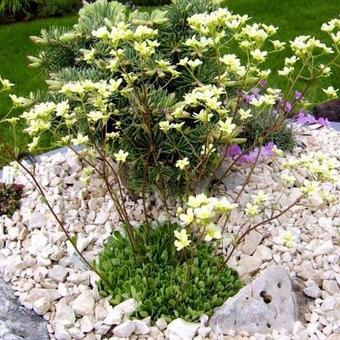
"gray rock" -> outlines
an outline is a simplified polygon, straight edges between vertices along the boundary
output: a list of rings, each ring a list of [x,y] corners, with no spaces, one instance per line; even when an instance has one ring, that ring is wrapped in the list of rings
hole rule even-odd
[[[303,288],[303,293],[307,296],[315,299],[320,297],[321,295],[321,291],[319,287],[315,285],[312,285],[308,287],[307,286],[304,290]]]
[[[42,213],[38,212],[32,214],[29,221],[29,225],[30,229],[40,228],[45,226],[47,222],[46,215]]]
[[[6,285],[4,281],[0,279],[0,339],[5,340],[48,340],[47,324],[45,320],[37,315],[31,310],[29,310],[20,305],[13,293]]]
[[[250,256],[248,255],[242,254],[240,260],[239,260],[237,269],[241,277],[247,274],[251,275],[257,272],[259,269],[262,263],[262,261],[258,258],[254,256]]]
[[[273,258],[272,251],[269,247],[263,245],[259,245],[256,250],[254,254],[254,256],[262,260],[263,261],[269,261]]]
[[[247,255],[252,255],[255,251],[258,246],[261,242],[263,238],[263,236],[255,230],[253,230],[247,235],[246,235],[243,246],[242,247],[242,253],[243,253]]]
[[[273,329],[292,331],[297,318],[297,308],[295,296],[292,290],[292,284],[289,276],[285,269],[281,266],[272,266],[250,284],[242,289],[238,294],[226,301],[222,307],[216,309],[210,321],[210,326],[215,333],[220,334],[227,334],[229,330],[242,331],[246,331],[250,333],[263,333],[261,334],[271,333]]]
[[[324,280],[323,282],[322,289],[326,291],[332,295],[339,294],[339,292],[340,292],[338,283],[334,280]]]

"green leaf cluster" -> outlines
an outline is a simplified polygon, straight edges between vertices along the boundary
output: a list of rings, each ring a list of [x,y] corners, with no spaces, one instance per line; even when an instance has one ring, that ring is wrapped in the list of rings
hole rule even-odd
[[[225,266],[223,256],[217,254],[214,245],[195,239],[195,250],[188,248],[180,252],[176,250],[170,230],[176,229],[178,225],[163,224],[151,229],[145,225],[141,225],[136,232],[139,246],[142,247],[142,257],[135,256],[129,240],[117,231],[111,236],[105,245],[96,266],[103,279],[98,282],[99,293],[103,296],[111,296],[111,304],[116,305],[129,298],[135,298],[139,304],[134,317],[143,318],[149,316],[155,321],[162,316],[168,321],[179,317],[189,321],[196,321],[204,313],[211,316],[213,309],[223,304],[225,300],[237,293],[242,286],[241,282],[236,271]]]

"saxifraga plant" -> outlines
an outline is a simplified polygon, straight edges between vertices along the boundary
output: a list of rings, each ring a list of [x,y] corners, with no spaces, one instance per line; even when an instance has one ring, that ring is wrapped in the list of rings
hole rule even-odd
[[[188,248],[185,253],[178,252],[172,240],[169,225],[165,224],[156,226],[150,231],[148,226],[142,225],[136,231],[136,235],[140,243],[142,256],[136,260],[133,249],[127,238],[119,232],[115,232],[106,243],[98,261],[97,267],[103,278],[98,285],[100,294],[104,296],[111,296],[111,302],[115,305],[129,298],[134,298],[138,304],[137,310],[133,316],[139,318],[151,316],[153,322],[162,317],[169,321],[179,317],[189,321],[197,321],[202,314],[212,315],[213,309],[223,304],[226,299],[236,294],[242,286],[241,282],[236,271],[225,266],[223,256],[215,254],[214,244],[207,243],[197,239],[195,248]],[[173,230],[179,229],[179,225],[172,225]],[[188,267],[187,262],[193,260],[192,266]]]
[[[212,175],[221,162],[209,148],[213,139],[219,140],[220,145],[213,148],[219,153],[225,147],[245,141],[245,150],[258,146],[260,134],[262,144],[277,140],[279,147],[290,148],[293,139],[280,103],[275,104],[275,119],[272,110],[255,110],[256,114],[250,113],[245,99],[246,93],[268,75],[268,70],[258,68],[262,61],[250,56],[249,51],[244,51],[252,61],[246,66],[242,66],[236,55],[227,54],[232,60],[222,59],[222,51],[228,48],[229,40],[241,40],[241,30],[248,18],[229,14],[239,23],[215,43],[211,37],[196,38],[201,34],[189,21],[190,16],[221,11],[209,0],[176,0],[167,8],[167,12],[156,10],[151,13],[137,12],[128,13],[122,4],[100,0],[81,9],[79,22],[72,31],[66,33],[60,30],[42,31],[42,38],[32,38],[43,47],[39,58],[31,57],[32,66],[41,66],[51,71],[50,88],[56,90],[62,88],[65,83],[84,79],[105,80],[124,78],[122,85],[133,84],[135,90],[129,94],[115,96],[113,104],[119,115],[110,117],[104,129],[108,134],[117,133],[121,128],[124,132],[117,141],[112,142],[111,151],[118,145],[131,155],[123,170],[128,188],[139,195],[142,189],[152,192],[163,189],[173,196],[183,192],[189,177],[199,179]],[[155,41],[153,56],[146,57],[134,48],[138,42],[119,40],[110,43],[107,34],[101,35],[101,30],[117,30],[118,35],[125,31],[116,27],[144,27],[149,32],[139,37],[141,49],[146,39]],[[221,136],[220,119],[233,111],[234,136]],[[187,159],[192,165],[193,176],[188,176],[173,165],[180,159]],[[201,100],[190,104],[189,95],[211,96],[209,104]],[[262,29],[264,36],[257,44],[262,46],[275,30],[271,28]],[[239,117],[238,108],[248,112],[248,118]],[[276,96],[272,103],[278,102],[277,94],[267,94],[264,88],[263,95]],[[125,52],[119,56],[109,55],[116,50]],[[154,152],[150,154],[150,142],[152,138]],[[148,179],[143,189],[140,179]],[[229,71],[233,80],[224,79]],[[213,114],[219,104],[219,115]],[[97,130],[96,139],[103,135]],[[166,127],[166,120],[174,123]],[[217,24],[215,33],[222,28]],[[77,122],[83,121],[80,114]],[[281,49],[275,47],[271,53]],[[213,84],[205,88],[203,84]],[[85,127],[81,122],[77,127]],[[87,110],[92,108],[83,106]]]

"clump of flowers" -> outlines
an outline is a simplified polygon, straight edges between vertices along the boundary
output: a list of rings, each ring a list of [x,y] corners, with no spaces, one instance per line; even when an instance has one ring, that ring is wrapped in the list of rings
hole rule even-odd
[[[185,203],[186,209],[179,209],[177,213],[182,226],[181,232],[177,231],[178,239],[174,242],[178,251],[191,246],[188,240],[197,237],[203,241],[209,242],[221,239],[227,225],[231,213],[235,210],[242,216],[242,212],[246,218],[241,229],[236,228],[231,238],[234,241],[227,245],[226,254],[227,262],[233,254],[236,248],[243,242],[245,237],[250,231],[258,229],[268,223],[277,219],[293,207],[309,205],[311,201],[317,197],[319,204],[332,204],[338,199],[331,191],[339,181],[339,171],[340,163],[334,158],[327,157],[321,152],[316,152],[307,155],[303,155],[299,158],[291,158],[281,164],[286,170],[282,177],[281,190],[294,186],[298,189],[300,193],[294,202],[287,206],[282,205],[280,200],[276,201],[264,191],[260,190],[242,207],[238,202],[239,194],[235,200],[231,201],[225,197],[216,198],[201,194],[189,197]],[[287,229],[277,240],[289,249],[293,249],[296,245],[298,237]]]
[[[302,111],[300,111],[296,118],[296,122],[301,125],[305,125],[318,124],[322,126],[329,127],[330,125],[330,123],[327,118],[322,118],[324,117],[317,118],[309,114]]]
[[[244,152],[239,145],[234,145],[230,146],[227,150],[227,157],[236,161],[237,164],[253,163],[260,162],[265,160],[274,158],[276,156],[283,156],[283,151],[278,148],[273,142],[271,142],[261,147],[257,147],[249,152]]]
[[[222,236],[221,229],[217,224],[217,220],[222,216],[228,216],[238,205],[234,203],[230,203],[226,197],[220,198],[208,197],[203,193],[196,196],[190,196],[186,202],[187,208],[184,212],[181,208],[178,212],[178,215],[181,223],[186,229],[182,229],[180,233],[187,238],[186,230],[194,231],[202,237],[207,242],[220,239]],[[188,243],[181,243],[181,247],[176,247],[179,250],[190,244]]]
[[[247,15],[239,15],[208,0],[199,1],[176,0],[164,11],[156,10],[149,14],[135,11],[128,15],[125,7],[118,3],[102,0],[83,7],[78,24],[70,32],[44,31],[42,36],[33,38],[42,48],[40,56],[31,58],[34,67],[40,66],[51,72],[50,87],[57,99],[57,103],[47,102],[35,105],[23,115],[28,125],[26,131],[32,136],[31,151],[39,147],[42,134],[52,129],[60,146],[78,142],[90,147],[94,144],[115,160],[119,150],[130,155],[121,162],[126,184],[138,197],[143,192],[167,191],[167,195],[174,196],[200,187],[203,179],[212,182],[229,150],[238,147],[237,163],[255,162],[258,149],[260,161],[272,152],[269,147],[274,143],[278,149],[290,149],[293,145],[293,134],[285,118],[300,111],[302,106],[308,106],[306,95],[310,84],[300,92],[295,90],[297,85],[308,78],[311,83],[329,74],[338,57],[337,21],[326,24],[333,47],[311,37],[298,37],[290,42],[292,56],[285,59],[283,69],[278,72],[288,80],[288,90],[270,87],[270,71],[265,62],[269,55],[280,51],[288,45],[274,38],[278,28],[271,25],[252,23]],[[317,64],[321,55],[329,55],[333,57],[327,65]],[[106,17],[98,17],[92,14],[105,13],[104,8],[111,8]],[[232,43],[237,46],[231,54],[226,52]],[[88,140],[78,139],[74,135],[86,136]],[[141,178],[147,179],[146,184],[142,184]],[[178,20],[179,15],[184,16],[184,20]],[[337,93],[328,88],[327,93]]]

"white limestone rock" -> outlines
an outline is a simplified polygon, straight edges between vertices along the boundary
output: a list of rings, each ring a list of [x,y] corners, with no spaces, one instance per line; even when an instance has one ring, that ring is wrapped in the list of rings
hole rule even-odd
[[[322,285],[322,289],[326,291],[330,294],[333,295],[338,294],[340,293],[339,286],[336,280],[324,280]]]
[[[72,302],[72,307],[76,314],[81,315],[79,316],[93,315],[94,313],[95,302],[92,291],[86,291],[82,293]]]
[[[128,317],[137,310],[137,302],[135,299],[131,298],[131,299],[126,300],[123,302],[114,307],[114,309],[118,309],[119,310],[127,317]]]
[[[57,266],[53,266],[48,272],[48,276],[53,280],[56,282],[64,282],[64,281],[68,274],[68,269],[63,267],[59,265],[55,265]]]
[[[313,254],[315,257],[319,255],[323,255],[328,254],[334,250],[334,245],[332,241],[330,240],[329,240],[325,242],[318,247],[317,247],[313,253]]]
[[[134,333],[138,335],[145,335],[150,333],[150,330],[146,323],[142,321],[138,320],[134,320],[135,325],[135,329]]]
[[[259,233],[257,231],[253,230],[245,237],[244,242],[242,246],[242,250],[243,254],[250,255],[252,255],[255,251],[258,246],[261,242],[263,238],[263,236]]]
[[[47,313],[50,310],[51,306],[51,302],[49,301],[45,298],[41,298],[33,302],[33,310],[39,315],[43,315]]]
[[[210,321],[210,326],[215,333],[220,334],[227,334],[229,330],[233,329],[237,331],[247,331],[252,334],[257,333],[265,334],[270,333],[275,329],[283,329],[287,331],[292,331],[297,317],[297,308],[290,278],[285,269],[281,266],[271,266],[250,284],[242,289],[238,294],[226,301],[222,307],[216,309]]]
[[[170,337],[171,335],[176,336],[180,339],[185,340],[191,340],[196,335],[198,328],[199,330],[200,325],[201,324],[197,323],[188,322],[180,318],[174,320],[168,325],[167,330],[168,336]]]
[[[85,316],[79,320],[80,328],[81,332],[86,333],[87,333],[91,332],[94,328],[94,321],[95,321],[93,316]]]
[[[30,229],[40,228],[45,227],[47,222],[46,215],[42,213],[38,212],[34,212],[36,213],[31,214],[28,225]]]
[[[128,320],[114,328],[113,332],[114,334],[115,335],[119,337],[126,338],[130,337],[135,330],[136,328],[135,322]]]
[[[201,327],[198,329],[198,333],[203,339],[207,337],[211,330],[211,328],[209,327]]]
[[[243,276],[247,274],[251,275],[258,271],[262,263],[262,261],[258,258],[254,256],[250,256],[248,255],[242,254],[239,263],[238,261],[238,265],[237,269],[240,276]]]
[[[52,302],[59,299],[61,296],[58,291],[57,289],[49,289],[39,288],[35,288],[30,291],[28,297],[28,301],[31,303],[35,303],[33,302],[39,300],[37,299],[45,298],[47,301]]]
[[[262,261],[270,261],[272,258],[273,257],[272,252],[270,248],[264,245],[259,245],[256,249],[255,254],[254,252],[254,257],[258,258]]]
[[[336,299],[334,298],[335,297],[329,296],[322,302],[321,306],[321,310],[324,312],[326,312],[334,310],[336,305]]]
[[[121,321],[123,316],[123,312],[119,309],[111,309],[111,310],[103,321],[104,324],[111,325],[118,325]]]
[[[76,319],[74,311],[70,306],[62,302],[59,302],[56,306],[56,311],[54,319],[56,322],[66,327],[70,327],[75,323]]]
[[[40,255],[43,250],[47,245],[48,243],[48,239],[42,232],[38,231],[32,233],[30,247],[29,245],[28,251],[33,255]]]
[[[163,318],[161,318],[157,320],[156,323],[155,323],[159,330],[163,331],[164,330],[167,328],[167,323],[165,319]]]
[[[93,222],[97,225],[100,225],[105,224],[105,223],[107,220],[109,216],[109,215],[105,210],[104,212],[103,210],[99,212],[96,216],[95,222]]]
[[[55,332],[54,335],[56,340],[72,340],[71,336],[68,332],[63,325],[59,324],[57,324],[55,328]]]

